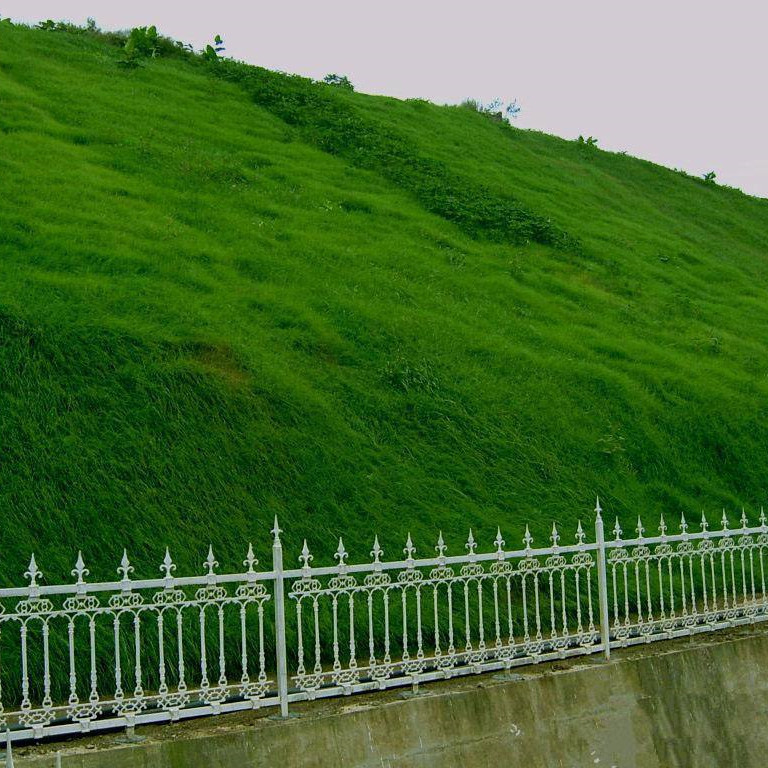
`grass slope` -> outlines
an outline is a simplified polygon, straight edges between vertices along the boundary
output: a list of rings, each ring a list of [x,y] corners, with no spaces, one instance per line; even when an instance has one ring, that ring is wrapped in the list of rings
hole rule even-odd
[[[420,551],[430,551],[440,527],[456,553],[470,527],[488,545],[499,523],[511,546],[529,520],[540,542],[555,518],[569,538],[578,517],[589,518],[596,491],[629,531],[638,512],[646,518],[760,503],[768,470],[768,203],[634,159],[498,124],[465,109],[354,94],[232,63],[212,71],[193,61],[160,58],[133,72],[117,67],[118,50],[91,36],[0,26],[0,506],[4,531],[0,578],[18,583],[32,549],[48,578],[66,578],[80,546],[94,577],[112,575],[125,545],[140,574],[154,574],[167,543],[182,568],[198,570],[210,540],[224,569],[238,567],[249,539],[266,562],[272,516],[279,514],[291,563],[304,535],[326,557],[342,533],[353,560],[366,557],[375,531],[389,555],[398,555],[409,528]]]

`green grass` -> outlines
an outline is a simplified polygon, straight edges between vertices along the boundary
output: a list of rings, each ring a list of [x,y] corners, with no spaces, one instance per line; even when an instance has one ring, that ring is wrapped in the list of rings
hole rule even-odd
[[[48,579],[67,578],[80,547],[94,578],[113,575],[125,545],[140,575],[155,575],[167,543],[183,572],[199,572],[210,540],[223,569],[238,568],[250,539],[263,563],[268,561],[272,517],[279,514],[290,564],[305,535],[322,563],[343,533],[352,561],[366,558],[375,532],[389,556],[399,556],[409,529],[420,552],[430,552],[441,527],[454,554],[462,550],[468,527],[488,549],[498,524],[512,546],[528,523],[541,543],[555,518],[569,539],[579,517],[590,520],[596,492],[629,533],[639,512],[649,530],[654,517],[761,504],[768,468],[768,203],[645,162],[499,124],[466,109],[361,95],[234,64],[212,69],[185,58],[159,58],[134,71],[118,67],[119,50],[93,35],[28,30],[3,23],[0,27],[0,505],[3,525],[0,579],[17,584],[33,549]]]

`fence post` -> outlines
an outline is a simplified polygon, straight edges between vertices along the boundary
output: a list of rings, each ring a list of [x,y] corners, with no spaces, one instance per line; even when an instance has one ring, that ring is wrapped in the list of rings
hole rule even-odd
[[[6,749],[5,764],[6,768],[13,768],[14,764],[13,754],[12,749],[12,744],[10,736],[10,731],[6,729]]]
[[[278,524],[276,515],[272,532],[274,537],[272,550],[273,560],[275,608],[276,661],[277,669],[277,683],[281,717],[288,717],[288,685],[286,639],[284,578],[283,573],[283,557],[282,546],[279,535],[281,531]]]
[[[610,623],[608,609],[608,602],[604,526],[598,497],[596,503],[595,514],[596,512],[595,526],[597,551],[599,606],[601,638],[606,660],[610,660]]]

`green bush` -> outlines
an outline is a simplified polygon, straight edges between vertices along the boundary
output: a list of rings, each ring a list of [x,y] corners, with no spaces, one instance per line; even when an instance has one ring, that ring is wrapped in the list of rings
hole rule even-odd
[[[123,58],[119,63],[124,66],[131,68],[135,68],[143,59],[156,57],[158,53],[158,45],[159,37],[155,26],[148,27],[137,27],[132,29],[125,43],[123,53]]]
[[[328,74],[322,79],[325,84],[341,88],[348,91],[354,91],[354,86],[348,77],[344,75],[340,75],[333,73],[332,74]]]
[[[212,62],[218,61],[225,49],[224,42],[220,35],[217,34],[214,39],[213,45],[207,45],[201,54],[202,58],[207,61]]]
[[[510,121],[517,118],[522,110],[516,99],[509,102],[504,102],[501,98],[496,98],[486,104],[479,100],[469,98],[461,102],[460,106],[467,109],[478,112],[498,122]]]

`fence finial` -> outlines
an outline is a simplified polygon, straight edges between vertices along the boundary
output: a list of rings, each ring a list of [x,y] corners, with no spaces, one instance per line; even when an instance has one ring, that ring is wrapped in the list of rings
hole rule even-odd
[[[528,524],[526,524],[525,534],[523,538],[523,542],[525,546],[525,551],[531,551],[531,545],[533,541],[533,537],[531,535]]]
[[[305,537],[303,544],[300,556],[298,558],[302,565],[302,569],[307,576],[310,570],[310,563],[314,558],[309,549],[306,538]]]
[[[746,516],[744,507],[742,507],[742,512],[740,521],[742,526],[742,529],[745,530],[748,526],[748,521]]]
[[[761,527],[764,528],[766,527],[766,518],[763,507],[761,507],[761,510],[759,520]]]
[[[616,542],[620,541],[623,533],[618,520],[618,517],[616,517],[615,522],[614,529],[613,527],[614,539]]]
[[[684,512],[681,512],[680,530],[683,536],[687,536],[688,525],[685,517]]]
[[[370,551],[370,555],[373,559],[373,564],[380,564],[381,560],[381,556],[383,555],[383,550],[380,545],[378,535],[375,535],[373,546],[372,550]]]
[[[705,534],[708,530],[709,524],[706,518],[704,510],[702,510],[701,523],[701,531]]]
[[[76,585],[84,585],[84,577],[90,574],[90,571],[86,568],[81,551],[78,551],[78,555],[74,569],[71,570],[71,575],[77,578]]]
[[[729,528],[729,522],[726,513],[725,509],[723,507],[722,519],[721,517],[722,529],[723,531],[727,531]]]
[[[553,520],[552,530],[550,538],[553,546],[553,549],[558,550],[558,544],[560,536],[557,530],[556,524]]]
[[[443,537],[442,530],[440,530],[435,550],[438,556],[438,558],[442,560],[444,558],[447,547]]]
[[[42,573],[37,566],[34,553],[32,553],[30,561],[27,571],[23,575],[30,579],[30,588],[35,588],[38,586],[37,581],[38,578],[42,577]]]
[[[597,496],[596,499],[596,506],[594,511],[595,511],[597,519],[601,519],[601,517],[602,509],[600,505],[599,496]]]
[[[119,565],[116,572],[122,577],[122,581],[127,582],[131,580],[129,574],[135,570],[130,563],[127,553],[127,549],[125,548]]]
[[[497,527],[497,532],[496,537],[494,541],[496,548],[496,554],[503,558],[505,542],[503,538],[499,527]]]
[[[273,545],[281,545],[280,538],[280,534],[282,531],[279,526],[277,515],[275,515],[273,528],[271,532],[274,538]]]
[[[470,527],[469,532],[468,539],[465,545],[465,549],[467,549],[470,556],[474,556],[477,545],[473,535],[472,529]]]
[[[337,550],[334,555],[334,559],[338,560],[338,566],[340,570],[344,569],[346,565],[346,560],[348,556],[344,546],[342,536],[339,539]]]
[[[577,527],[576,535],[575,536],[577,543],[579,547],[584,547],[585,534],[583,529],[581,520],[579,519]]]
[[[247,573],[250,574],[254,573],[254,566],[258,564],[258,560],[255,556],[251,541],[249,543],[246,558],[243,562],[243,565],[247,567]]]
[[[666,536],[667,526],[664,518],[663,511],[660,516],[659,528],[658,528],[661,538],[665,540]]]
[[[640,517],[639,514],[637,520],[637,525],[636,529],[635,529],[639,539],[643,539],[644,530],[645,530]]]
[[[407,561],[412,561],[415,552],[415,548],[413,544],[410,531],[408,533],[406,545],[403,551],[406,556]]]
[[[204,562],[204,566],[207,571],[206,575],[210,577],[215,576],[215,569],[219,564],[214,555],[212,548],[212,544],[209,544],[209,548],[206,559]]]
[[[172,575],[172,571],[176,570],[176,566],[173,562],[168,547],[166,547],[164,558],[160,568],[165,574],[165,579],[169,581],[173,578]]]

